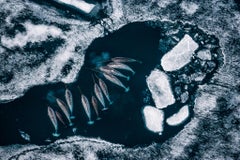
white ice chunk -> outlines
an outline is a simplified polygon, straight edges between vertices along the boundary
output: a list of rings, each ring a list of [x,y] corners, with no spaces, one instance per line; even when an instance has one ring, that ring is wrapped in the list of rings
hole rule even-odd
[[[176,126],[184,122],[189,116],[189,110],[188,105],[186,105],[182,107],[178,112],[174,114],[166,120],[167,124],[171,126]]]
[[[192,55],[197,48],[199,47],[197,43],[188,35],[186,34],[180,42],[171,50],[163,56],[161,60],[161,64],[164,70],[167,71],[172,71],[177,70],[181,68],[190,62]]]
[[[164,113],[163,111],[156,108],[152,106],[145,106],[143,109],[143,115],[145,124],[148,130],[152,131],[153,132],[161,134],[163,131],[163,127]]]
[[[26,22],[24,25],[26,32],[22,33],[18,33],[14,38],[4,37],[6,36],[1,37],[1,43],[5,46],[11,48],[16,46],[21,47],[25,46],[28,42],[34,43],[35,42],[44,41],[48,39],[50,35],[51,36],[54,37],[58,37],[62,34],[62,30],[54,26],[43,25],[43,24],[36,25],[29,22]]]
[[[66,4],[77,8],[81,10],[86,13],[90,13],[95,6],[94,4],[86,3],[85,1],[79,0],[55,0],[58,2]]]
[[[157,69],[156,69],[151,72],[151,73],[147,78],[147,84],[150,91],[152,95],[152,97],[154,101],[157,108],[166,108],[167,106],[172,104],[175,103],[175,99],[172,93],[172,91],[169,83],[168,76],[163,72]]]

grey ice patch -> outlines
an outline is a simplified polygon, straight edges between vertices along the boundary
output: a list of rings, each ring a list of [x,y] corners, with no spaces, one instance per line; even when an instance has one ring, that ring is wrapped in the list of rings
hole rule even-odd
[[[182,107],[178,112],[174,114],[170,117],[166,119],[167,124],[171,126],[175,126],[179,125],[185,121],[189,116],[189,109],[188,105],[186,105]]]
[[[198,73],[193,73],[191,76],[191,80],[197,82],[202,82],[203,80],[206,76],[206,74],[201,72],[196,72]]]
[[[191,15],[195,13],[198,9],[199,8],[198,5],[192,2],[187,2],[183,1],[180,5],[180,6],[187,14]]]
[[[184,93],[182,93],[180,97],[181,97],[181,103],[183,103],[187,102],[187,101],[189,98],[189,94],[186,90]]]
[[[172,104],[175,103],[175,99],[172,92],[169,82],[168,77],[165,73],[157,69],[156,69],[151,72],[151,73],[147,78],[147,84],[150,91],[152,95],[152,97],[155,103],[156,107],[162,109],[162,108],[166,108],[167,106]]]
[[[211,54],[210,50],[206,49],[204,49],[197,52],[197,57],[203,60],[211,60]]]
[[[173,71],[177,70],[181,68],[187,64],[191,61],[191,58],[194,52],[199,46],[190,36],[186,34],[180,42],[171,50],[163,56],[161,60],[161,64],[164,70],[167,71]]]

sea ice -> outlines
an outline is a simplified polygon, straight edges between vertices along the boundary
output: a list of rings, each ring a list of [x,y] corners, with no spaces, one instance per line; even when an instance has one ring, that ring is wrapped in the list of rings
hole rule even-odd
[[[172,71],[177,70],[181,68],[190,62],[192,55],[197,48],[198,48],[198,44],[188,35],[186,34],[180,42],[171,50],[163,56],[161,60],[161,64],[164,70],[167,71]]]
[[[157,108],[166,108],[167,106],[172,104],[175,103],[175,99],[172,93],[172,92],[167,75],[163,72],[157,69],[156,69],[151,72],[151,73],[147,78],[147,84],[150,91],[152,95],[152,97],[154,101]]]
[[[82,11],[86,13],[90,13],[95,6],[94,4],[86,3],[85,1],[79,0],[56,0],[57,2],[65,4],[78,8]]]
[[[146,127],[151,131],[154,132],[161,134],[163,130],[163,123],[164,117],[164,113],[163,111],[156,108],[152,106],[145,106],[143,109],[143,115]]]
[[[178,112],[174,114],[166,120],[167,124],[171,126],[175,126],[180,124],[186,120],[188,118],[189,114],[189,110],[188,105],[186,105],[182,107]]]

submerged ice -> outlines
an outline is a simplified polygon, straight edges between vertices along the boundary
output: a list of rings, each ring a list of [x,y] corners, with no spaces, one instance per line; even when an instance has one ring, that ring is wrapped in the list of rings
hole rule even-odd
[[[150,91],[152,95],[152,97],[155,103],[156,107],[162,109],[162,108],[166,108],[167,106],[172,104],[175,103],[175,99],[172,92],[168,77],[165,73],[157,69],[156,69],[151,72],[151,73],[147,78],[147,84]]]
[[[197,48],[199,47],[197,43],[188,35],[186,34],[180,42],[171,50],[162,57],[161,61],[161,65],[165,71],[173,71],[177,70],[181,68],[190,62],[191,60],[192,55]]]

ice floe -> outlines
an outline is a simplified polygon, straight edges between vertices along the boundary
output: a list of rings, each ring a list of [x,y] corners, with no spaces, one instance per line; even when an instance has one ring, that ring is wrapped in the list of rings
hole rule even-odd
[[[157,108],[166,108],[167,106],[172,104],[175,103],[175,99],[172,92],[169,82],[168,76],[163,72],[157,69],[156,69],[151,72],[151,73],[146,79],[148,87],[152,95],[152,97],[154,101]]]
[[[180,42],[171,50],[163,56],[161,60],[161,64],[164,70],[167,71],[172,71],[177,70],[181,68],[190,62],[191,60],[192,55],[199,45],[188,35],[186,34]]]
[[[189,116],[189,109],[188,105],[186,105],[182,107],[178,112],[174,114],[170,117],[166,119],[167,124],[171,126],[175,126],[180,124],[184,122]]]
[[[163,111],[156,108],[152,106],[145,106],[143,109],[143,116],[147,129],[153,132],[155,132],[161,134],[163,131],[163,127],[164,113]]]
[[[56,2],[60,3],[74,7],[75,7],[86,13],[90,13],[95,6],[96,5],[92,4],[86,2],[82,0],[55,0]]]

